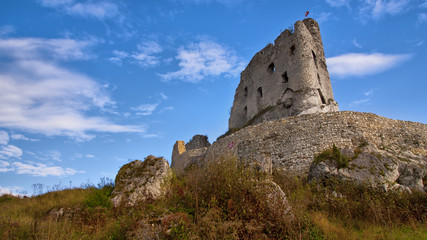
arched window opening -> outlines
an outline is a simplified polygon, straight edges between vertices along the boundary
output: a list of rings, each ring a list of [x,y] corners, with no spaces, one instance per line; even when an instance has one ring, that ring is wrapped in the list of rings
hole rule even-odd
[[[267,71],[269,73],[273,73],[275,71],[275,67],[274,63],[272,63],[268,66]]]

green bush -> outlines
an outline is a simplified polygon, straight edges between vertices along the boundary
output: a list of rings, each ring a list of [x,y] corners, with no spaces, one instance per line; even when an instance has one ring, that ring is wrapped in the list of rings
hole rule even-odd
[[[92,190],[86,198],[85,201],[85,206],[91,209],[98,207],[109,209],[112,207],[112,203],[110,199],[111,192],[113,191],[113,187],[109,185],[107,185],[100,189],[93,188]]]

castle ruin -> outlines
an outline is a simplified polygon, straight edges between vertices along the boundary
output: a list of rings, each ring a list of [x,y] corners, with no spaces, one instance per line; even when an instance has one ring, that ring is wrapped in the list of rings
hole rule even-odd
[[[301,21],[297,21],[294,26],[294,33],[287,29],[278,36],[273,44],[269,44],[254,56],[246,68],[241,74],[241,80],[236,91],[229,121],[229,129],[235,129],[269,120],[312,113],[338,111],[338,105],[334,99],[328,71],[327,69],[319,27],[317,22],[309,17]]]

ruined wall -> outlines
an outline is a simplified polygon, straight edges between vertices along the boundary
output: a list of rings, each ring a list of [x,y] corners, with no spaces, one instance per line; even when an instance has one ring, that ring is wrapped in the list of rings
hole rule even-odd
[[[321,112],[338,111],[338,105],[334,100],[329,75],[327,69],[319,27],[315,20],[308,18],[295,23],[293,33],[286,29],[276,40],[274,44],[269,44],[255,55],[241,75],[241,80],[236,90],[234,101],[229,120],[229,128],[239,128],[264,121],[303,114]]]
[[[210,161],[225,156],[236,156],[241,159],[258,164],[263,171],[270,172],[275,168],[300,175],[306,175],[315,155],[335,145],[340,148],[348,147],[353,149],[359,146],[364,141],[374,144],[380,149],[384,149],[393,153],[402,158],[419,158],[423,165],[427,167],[427,124],[389,119],[371,113],[347,112],[337,112],[321,113],[297,116],[266,122],[246,127],[213,143],[210,147],[201,149],[199,160]],[[184,157],[180,158],[172,158],[172,164],[189,162]]]
[[[177,141],[174,145],[172,155],[171,167],[174,169],[175,173],[179,174],[183,173],[187,166],[199,163],[204,160],[205,155],[207,150],[210,145],[207,136],[199,135],[195,135],[186,145],[184,141]]]

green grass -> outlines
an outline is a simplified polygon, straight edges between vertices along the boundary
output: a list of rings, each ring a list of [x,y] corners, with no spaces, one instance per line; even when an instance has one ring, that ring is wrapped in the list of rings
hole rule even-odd
[[[320,184],[308,184],[306,180],[275,171],[272,177],[243,166],[238,159],[221,159],[208,164],[202,169],[193,168],[186,175],[178,177],[174,175],[169,188],[164,198],[153,201],[148,201],[132,208],[115,208],[107,201],[112,189],[111,184],[96,188],[71,189],[49,193],[29,198],[22,198],[6,195],[0,196],[0,239],[341,239],[427,239],[427,197],[425,193],[415,192],[413,194],[386,192],[335,180],[325,181]],[[279,215],[267,205],[265,192],[260,191],[260,182],[273,179],[284,191],[292,208],[293,217]],[[64,215],[57,217],[50,213],[62,208]],[[334,154],[332,148],[330,155]]]

